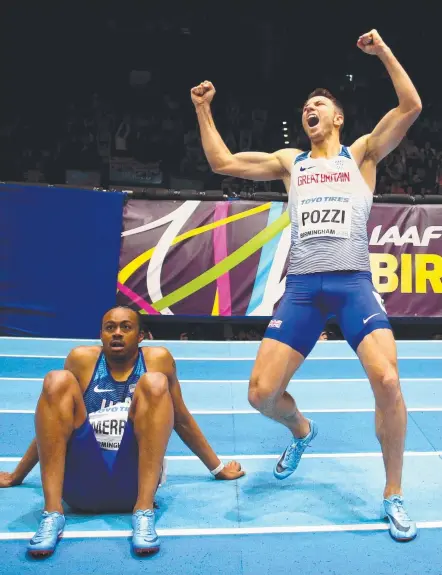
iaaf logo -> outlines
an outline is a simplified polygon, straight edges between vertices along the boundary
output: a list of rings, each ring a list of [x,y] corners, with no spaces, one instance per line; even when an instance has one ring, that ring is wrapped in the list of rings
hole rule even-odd
[[[382,225],[378,225],[373,230],[370,239],[370,245],[375,246],[382,246],[388,243],[392,243],[396,246],[402,246],[406,244],[410,244],[414,246],[427,247],[431,239],[438,239],[442,237],[442,226],[430,226],[424,229],[421,237],[416,225],[406,228],[402,235],[397,225],[387,229],[383,235],[381,235]]]

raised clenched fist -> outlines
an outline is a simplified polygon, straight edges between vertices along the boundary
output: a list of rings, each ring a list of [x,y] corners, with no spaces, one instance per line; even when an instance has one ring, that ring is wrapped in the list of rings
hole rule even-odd
[[[191,89],[191,99],[195,106],[206,104],[210,104],[215,94],[215,89],[212,83],[208,81],[205,81],[197,86]]]
[[[379,55],[387,48],[383,40],[375,28],[369,32],[360,36],[358,40],[357,45],[361,50],[367,54],[372,55]]]

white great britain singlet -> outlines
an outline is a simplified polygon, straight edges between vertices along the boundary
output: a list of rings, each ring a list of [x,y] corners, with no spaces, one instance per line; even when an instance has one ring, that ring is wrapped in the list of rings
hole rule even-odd
[[[288,274],[304,274],[334,271],[370,271],[367,229],[367,223],[373,200],[373,196],[348,148],[342,145],[340,154],[333,158],[311,158],[309,151],[296,156],[292,170],[288,206],[291,223],[291,242]]]

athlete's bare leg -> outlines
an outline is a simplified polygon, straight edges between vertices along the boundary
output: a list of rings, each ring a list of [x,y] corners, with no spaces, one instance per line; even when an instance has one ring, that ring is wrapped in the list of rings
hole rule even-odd
[[[286,389],[293,375],[303,362],[304,358],[301,354],[285,344],[273,339],[263,338],[252,373],[249,386],[249,401],[252,406],[266,416],[286,426],[296,438],[302,438],[309,434],[310,428],[309,422],[298,409],[295,401]]]
[[[134,507],[134,512],[140,510],[153,509],[154,501],[154,496],[158,486],[162,467],[167,446],[174,424],[174,416],[172,399],[169,392],[168,379],[163,373],[148,373],[143,375],[138,382],[134,394],[129,413],[129,418],[134,422],[134,430],[138,445],[139,460],[138,465],[138,497]]]
[[[49,372],[44,379],[42,392],[37,405],[35,419],[36,437],[40,464],[41,476],[45,502],[45,511],[63,513],[62,502],[62,493],[64,477],[67,444],[74,430],[80,427],[87,418],[87,413],[79,383],[71,372],[64,370]]]
[[[407,421],[407,412],[401,390],[397,365],[397,354],[395,340],[390,329],[378,329],[367,335],[358,347],[357,353],[367,374],[374,393],[376,405],[376,434],[381,445],[386,473],[386,483],[384,493],[385,499],[395,494],[402,495],[401,482],[402,478],[403,458]]]

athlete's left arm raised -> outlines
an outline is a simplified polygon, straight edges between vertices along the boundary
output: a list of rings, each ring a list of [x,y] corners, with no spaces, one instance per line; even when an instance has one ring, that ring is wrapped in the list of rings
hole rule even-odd
[[[419,115],[422,109],[421,99],[409,76],[375,29],[359,38],[357,45],[361,50],[370,55],[376,55],[381,60],[390,76],[398,98],[398,106],[388,112],[380,121],[371,133],[354,143],[356,148],[363,144],[365,158],[369,158],[377,164],[393,150],[397,147]]]
[[[175,361],[173,357],[166,348],[157,348],[154,357],[150,356],[149,363],[149,372],[156,371],[164,374],[168,377],[169,385],[169,390],[172,398],[174,409],[174,429],[181,439],[189,448],[204,464],[211,471],[217,469],[221,462],[216,454],[211,447],[186,405],[182,396],[181,387],[178,380]],[[245,473],[238,462],[232,461],[225,465],[223,469],[215,475],[215,479],[226,480],[230,480],[242,477]]]

